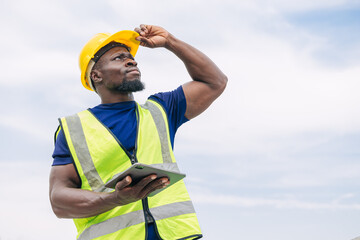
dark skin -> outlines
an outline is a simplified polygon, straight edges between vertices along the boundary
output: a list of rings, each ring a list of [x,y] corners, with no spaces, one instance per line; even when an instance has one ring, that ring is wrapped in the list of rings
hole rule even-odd
[[[54,213],[60,218],[78,218],[94,216],[110,210],[114,207],[124,205],[146,198],[152,191],[166,187],[169,183],[167,178],[156,179],[156,175],[147,176],[135,185],[130,185],[132,180],[129,176],[118,182],[115,187],[115,191],[110,193],[101,193],[80,189],[80,180],[72,163],[67,165],[53,166],[50,175],[50,200]],[[204,54],[198,50],[184,42],[178,39],[161,27],[149,25],[140,25],[140,27],[133,29],[141,35],[137,38],[141,46],[152,48],[164,47],[173,53],[184,62],[187,70],[193,80],[182,85],[187,103],[185,115],[188,119],[192,119],[207,109],[211,104],[224,90],[228,79],[215,64]],[[127,101],[133,101],[134,97],[132,92],[120,92],[117,87],[124,81],[135,81],[141,79],[141,75],[136,62],[129,52],[125,48],[119,47],[115,47],[106,52],[95,65],[91,73],[91,77],[95,85],[96,90],[101,99],[101,103],[113,103]]]
[[[128,52],[126,48],[120,47],[115,47],[106,52],[95,65],[91,73],[91,77],[95,86],[96,90],[100,97],[102,103],[110,103],[126,101],[130,101],[134,100],[132,92],[126,93],[118,91],[118,86],[124,81],[129,81],[140,80],[141,76],[140,70],[138,69],[137,64],[132,55]]]

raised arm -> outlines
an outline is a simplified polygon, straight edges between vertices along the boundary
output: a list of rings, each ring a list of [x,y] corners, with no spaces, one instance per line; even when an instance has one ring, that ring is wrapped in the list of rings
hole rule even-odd
[[[155,179],[157,175],[151,175],[144,178],[134,186],[130,186],[131,182],[131,177],[127,177],[117,183],[114,191],[110,193],[106,193],[96,192],[80,189],[80,180],[73,164],[66,164],[68,165],[54,166],[52,167],[50,175],[50,190],[49,192],[51,205],[53,210],[57,217],[62,218],[81,218],[94,216],[110,210],[115,207],[127,204],[144,198],[149,195],[152,191],[162,188],[169,184],[169,182],[167,178]]]
[[[224,90],[227,82],[227,78],[211,59],[197,49],[178,39],[161,27],[149,25],[140,25],[140,27],[134,30],[141,35],[137,38],[141,43],[141,45],[152,48],[159,47],[164,47],[171,51],[183,61],[193,81],[187,83],[183,85],[183,88],[187,103],[187,107],[185,115],[188,119],[194,118],[208,108],[211,104]]]

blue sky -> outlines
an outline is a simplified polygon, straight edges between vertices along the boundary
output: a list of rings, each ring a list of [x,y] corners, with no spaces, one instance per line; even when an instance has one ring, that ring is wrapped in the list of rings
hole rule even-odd
[[[316,10],[301,12],[287,16],[290,23],[313,34],[326,38],[328,47],[324,50],[317,53],[317,57],[321,58],[322,61],[330,62],[334,63],[333,66],[352,64],[352,59],[358,56],[358,51],[353,52],[353,46],[359,46],[360,30],[360,9],[357,7],[340,7],[338,8],[334,8],[323,10]]]
[[[323,239],[334,240],[360,237],[360,106],[359,83],[360,69],[360,5],[359,1],[337,0],[298,1],[272,0],[236,1],[229,0],[219,1],[192,0],[147,2],[136,0],[130,2],[110,0],[104,1],[73,1],[18,0],[2,2],[0,13],[2,34],[0,63],[2,76],[0,80],[2,107],[0,118],[1,139],[0,180],[3,191],[0,202],[0,240],[27,239],[74,239],[75,229],[71,220],[57,219],[51,210],[48,198],[48,179],[53,148],[53,134],[57,127],[57,118],[97,105],[99,101],[97,95],[83,88],[79,80],[78,55],[83,44],[95,33],[132,29],[142,23],[159,25],[164,27],[176,36],[200,49],[216,62],[229,78],[228,86],[223,95],[203,114],[180,128],[175,139],[175,154],[181,170],[187,174],[186,183],[194,202],[206,240],[225,239],[245,239],[249,240],[272,239],[282,240]],[[141,48],[136,56],[146,87],[145,91],[134,96],[141,103],[152,93],[171,90],[190,80],[182,63],[172,54],[163,49],[149,49]]]

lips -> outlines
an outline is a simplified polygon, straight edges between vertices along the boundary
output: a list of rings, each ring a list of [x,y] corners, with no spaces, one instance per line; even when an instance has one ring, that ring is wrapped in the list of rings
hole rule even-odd
[[[138,68],[131,68],[126,71],[127,73],[134,72],[138,72],[136,73],[141,74]]]

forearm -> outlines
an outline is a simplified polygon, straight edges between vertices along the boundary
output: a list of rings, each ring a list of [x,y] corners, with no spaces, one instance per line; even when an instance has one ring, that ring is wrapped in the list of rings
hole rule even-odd
[[[219,88],[224,88],[227,82],[227,78],[223,72],[218,68],[214,62],[203,53],[190,45],[184,42],[169,34],[165,47],[172,52],[183,61],[192,79],[196,81],[202,82],[208,84],[211,88],[215,89]]]
[[[221,95],[225,88],[227,83],[227,78],[223,72],[215,65],[215,63],[204,54],[195,48],[184,42],[178,39],[161,27],[141,24],[139,28],[135,28],[135,31],[140,35],[135,39],[139,41],[142,46],[153,48],[158,47],[164,47],[172,52],[183,61],[193,81],[188,82],[182,85],[187,104],[186,108],[185,117],[189,119],[194,118],[208,108],[215,99]]]
[[[104,193],[94,192],[86,190],[75,188],[63,188],[50,192],[50,198],[53,210],[57,217],[62,218],[81,218],[95,216],[110,210],[117,206],[118,206],[114,200],[114,197],[112,193]]]
[[[80,188],[80,181],[72,164],[60,166],[53,166],[50,175],[49,194],[51,205],[56,216],[60,218],[81,218],[95,216],[110,210],[118,206],[122,206],[134,202],[138,201],[148,196],[152,191],[163,188],[169,184],[168,178],[156,178],[156,175],[150,175],[144,178],[136,184],[130,186],[132,180],[129,175],[117,183],[113,192],[97,192],[81,189]]]

